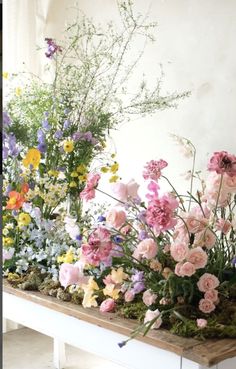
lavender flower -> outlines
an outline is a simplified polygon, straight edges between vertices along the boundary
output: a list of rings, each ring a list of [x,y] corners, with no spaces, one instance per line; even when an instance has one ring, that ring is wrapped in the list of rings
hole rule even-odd
[[[47,131],[48,131],[52,128],[51,127],[49,124],[48,120],[46,119],[45,118],[42,122],[42,127]]]
[[[7,112],[3,112],[3,126],[8,127],[11,125],[11,120]]]
[[[46,143],[42,143],[44,142],[40,143],[37,147],[37,148],[41,153],[45,153],[47,151],[47,147]]]
[[[48,48],[46,52],[45,53],[46,57],[50,58],[51,60],[53,56],[56,52],[62,52],[62,48],[58,45],[55,42],[52,38],[45,38],[45,40],[47,43]]]
[[[64,129],[68,129],[71,125],[71,124],[70,120],[65,120],[64,123],[63,127]]]
[[[59,140],[62,139],[63,135],[63,132],[61,130],[57,130],[54,134],[54,138]]]

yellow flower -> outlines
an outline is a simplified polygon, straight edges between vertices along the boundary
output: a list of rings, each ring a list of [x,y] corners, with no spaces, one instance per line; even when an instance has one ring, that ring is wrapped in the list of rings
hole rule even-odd
[[[29,214],[25,213],[20,213],[18,219],[18,225],[21,226],[26,226],[30,224],[31,220],[31,218]]]
[[[112,183],[116,182],[119,178],[119,176],[115,175],[113,176],[109,179],[110,184],[111,183]]]
[[[93,277],[90,277],[87,285],[86,286],[85,284],[83,288],[87,290],[93,291],[94,290],[99,290],[99,288],[97,284],[94,280]]]
[[[103,289],[103,293],[105,296],[109,296],[116,300],[117,299],[119,298],[119,294],[120,290],[115,288],[115,285],[113,284],[107,284],[105,288]]]
[[[70,176],[74,178],[77,177],[78,177],[78,173],[74,171],[72,172],[71,172]]]
[[[67,252],[67,253],[57,257],[57,262],[60,263],[71,263],[73,262],[75,257],[73,252],[70,248]]]
[[[103,173],[107,173],[109,171],[109,167],[101,167],[101,172]]]
[[[54,170],[49,170],[48,173],[49,176],[58,177],[59,173],[58,171]]]
[[[41,157],[41,154],[39,150],[35,148],[30,148],[32,149],[29,149],[25,157],[22,162],[25,167],[32,165],[34,169],[37,169],[39,165]]]
[[[83,175],[81,175],[77,178],[79,178],[79,181],[84,182],[86,182],[87,178],[87,175],[85,174]]]
[[[69,183],[69,187],[73,188],[77,187],[77,183],[75,181],[72,181]]]
[[[85,165],[84,164],[80,164],[76,169],[76,170],[79,174],[83,174],[87,172],[87,169]]]
[[[13,244],[14,242],[14,240],[10,237],[3,237],[3,246],[9,246]]]
[[[8,79],[9,75],[9,73],[7,72],[3,72],[2,74],[3,78]]]
[[[85,292],[84,297],[82,303],[82,304],[84,308],[91,307],[96,307],[98,305],[96,299],[98,297],[97,295],[93,295],[93,291],[92,291],[89,290]]]
[[[114,268],[111,273],[111,277],[112,281],[113,281],[118,284],[123,282],[124,279],[127,279],[128,275],[127,274],[123,272],[123,268],[121,267],[116,270]]]
[[[113,165],[111,165],[110,170],[110,172],[114,174],[118,171],[119,167],[119,164],[116,162],[115,161]]]
[[[64,142],[63,148],[65,152],[70,153],[73,151],[74,147],[74,145],[73,141],[68,140]]]
[[[22,89],[19,87],[18,86],[15,90],[15,92],[16,96],[20,96],[22,92]]]

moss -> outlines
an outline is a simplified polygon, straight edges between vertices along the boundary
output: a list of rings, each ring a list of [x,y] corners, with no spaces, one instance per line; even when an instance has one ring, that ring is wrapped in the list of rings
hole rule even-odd
[[[58,288],[57,291],[57,296],[56,294],[57,299],[64,301],[68,301],[67,302],[71,301],[72,296],[71,295],[70,293],[61,288]]]
[[[39,291],[43,294],[46,295],[55,296],[56,298],[58,288],[60,288],[60,283],[57,281],[55,281],[50,278],[46,278],[41,284],[39,287]]]
[[[146,305],[142,302],[130,302],[132,303],[127,303],[124,305],[118,305],[118,311],[122,317],[130,319],[135,319],[139,322],[143,321],[144,316],[147,309]]]

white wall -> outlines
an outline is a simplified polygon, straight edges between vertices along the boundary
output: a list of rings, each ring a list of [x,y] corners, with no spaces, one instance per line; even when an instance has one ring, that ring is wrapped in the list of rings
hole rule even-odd
[[[235,85],[236,75],[236,44],[235,40],[236,28],[236,0],[135,0],[135,9],[141,12],[145,12],[150,8],[150,17],[159,23],[156,36],[157,42],[148,48],[141,67],[151,81],[154,74],[159,73],[159,64],[162,63],[165,74],[163,91],[180,91],[191,90],[193,95],[180,103],[178,109],[169,110],[155,114],[154,116],[123,124],[118,131],[113,134],[116,143],[121,174],[124,180],[129,180],[131,176],[139,180],[143,165],[147,160],[161,158],[166,159],[169,163],[168,173],[178,186],[183,186],[182,179],[178,179],[179,174],[190,168],[190,161],[180,155],[178,149],[168,136],[168,132],[176,133],[191,139],[198,149],[198,159],[197,164],[200,169],[204,169],[208,157],[214,151],[223,149],[236,154],[236,126],[235,122],[236,112],[236,89]],[[63,29],[65,20],[73,13],[72,9],[65,10],[75,1],[67,0],[5,0],[5,47],[4,70],[13,70],[19,68],[23,60],[38,74],[42,71],[41,61],[35,62],[35,43],[41,44],[45,36],[58,37]],[[88,15],[102,22],[112,19],[117,21],[116,0],[79,0],[79,6]],[[15,13],[16,6],[20,12]],[[29,34],[35,25],[36,29]]]

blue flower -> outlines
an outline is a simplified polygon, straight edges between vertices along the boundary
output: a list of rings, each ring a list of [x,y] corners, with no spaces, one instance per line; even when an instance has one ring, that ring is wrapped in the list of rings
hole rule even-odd
[[[71,123],[69,120],[65,120],[63,127],[64,129],[68,129],[70,127]]]
[[[54,134],[54,138],[57,139],[62,139],[63,135],[63,132],[61,130],[57,130]]]
[[[123,342],[119,342],[118,345],[120,348],[124,347],[126,345],[126,341],[121,341]]]
[[[81,241],[82,239],[82,235],[80,234],[79,233],[76,237],[77,242],[78,241]]]
[[[52,128],[51,127],[49,124],[48,120],[46,119],[45,118],[42,122],[42,127],[47,131],[48,131]]]
[[[106,221],[106,218],[102,215],[100,215],[97,219],[98,222],[102,222]]]
[[[115,235],[113,239],[114,241],[114,242],[118,244],[122,242],[123,242],[123,238],[117,235],[116,236]]]
[[[42,143],[44,142],[40,143],[37,147],[38,149],[41,153],[45,153],[47,151],[47,147],[46,143]]]

